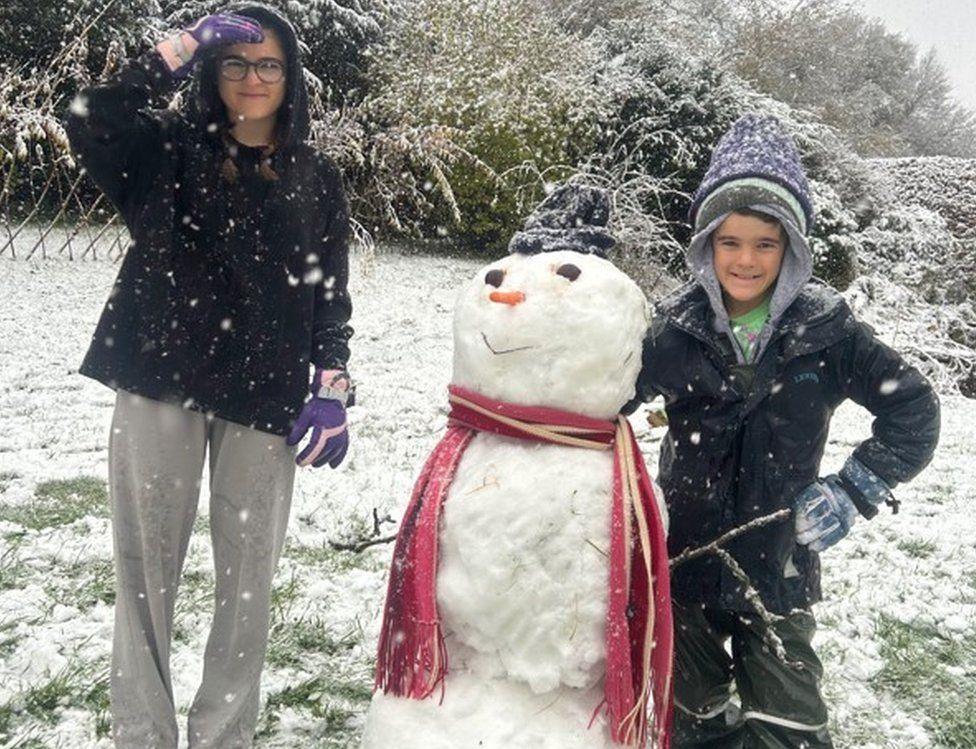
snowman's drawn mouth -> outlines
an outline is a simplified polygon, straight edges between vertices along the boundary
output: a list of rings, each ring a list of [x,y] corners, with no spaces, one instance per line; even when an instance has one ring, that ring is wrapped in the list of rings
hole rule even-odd
[[[537,347],[534,346],[525,346],[513,348],[512,349],[496,350],[491,344],[488,338],[483,331],[481,334],[483,340],[490,351],[495,355],[499,355],[532,349]]]

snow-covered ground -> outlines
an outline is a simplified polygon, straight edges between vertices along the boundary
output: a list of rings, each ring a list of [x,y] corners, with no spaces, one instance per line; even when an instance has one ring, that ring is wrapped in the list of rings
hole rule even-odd
[[[0,747],[107,747],[107,676],[112,616],[111,543],[103,490],[108,432],[114,393],[75,372],[118,266],[110,262],[18,261],[0,260]],[[351,411],[352,448],[341,470],[300,470],[286,549],[276,580],[272,640],[263,685],[267,702],[259,724],[259,747],[355,747],[370,693],[372,664],[390,545],[378,545],[358,555],[332,550],[327,542],[370,535],[374,512],[399,520],[417,470],[442,431],[451,358],[451,316],[456,290],[482,263],[381,252],[368,274],[354,261],[355,338],[351,368],[359,384],[359,405]],[[817,645],[826,664],[825,684],[837,747],[976,747],[976,523],[973,519],[976,470],[970,445],[976,433],[976,402],[956,397],[943,399],[943,438],[933,464],[912,484],[898,489],[903,511],[862,524],[824,559],[826,601],[816,609],[822,626]],[[197,685],[211,604],[206,479],[178,606],[173,661],[177,699],[183,715]],[[871,428],[867,412],[846,403],[835,417],[823,471],[835,470]],[[634,419],[653,473],[660,430],[648,430],[640,413]],[[396,526],[382,523],[383,536]]]

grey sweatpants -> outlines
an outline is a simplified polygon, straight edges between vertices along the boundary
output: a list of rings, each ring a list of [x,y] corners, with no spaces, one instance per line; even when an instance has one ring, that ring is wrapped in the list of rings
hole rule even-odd
[[[293,489],[294,451],[282,437],[118,390],[109,443],[109,467],[117,586],[111,684],[113,731],[116,747],[175,749],[178,735],[169,661],[176,594],[196,511],[205,454],[209,446],[210,490],[210,526],[216,581],[214,614],[204,658],[203,679],[189,713],[189,747],[250,748],[259,706],[259,685],[269,630],[271,581],[284,538]]]

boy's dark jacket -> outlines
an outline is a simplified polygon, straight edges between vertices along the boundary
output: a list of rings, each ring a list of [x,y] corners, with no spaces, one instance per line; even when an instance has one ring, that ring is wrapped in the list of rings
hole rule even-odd
[[[832,411],[848,397],[873,413],[872,436],[858,446],[853,455],[891,487],[912,478],[932,459],[940,424],[938,399],[925,378],[894,351],[876,339],[869,327],[857,321],[841,295],[819,281],[810,281],[786,310],[756,365],[739,365],[727,337],[714,332],[710,302],[702,286],[692,281],[659,304],[645,343],[636,397],[625,411],[659,393],[664,397],[670,426],[662,441],[658,476],[670,514],[669,551],[673,557],[688,547],[698,547],[751,520],[792,506],[792,500],[818,477]],[[819,556],[795,542],[793,517],[746,533],[726,547],[751,579],[769,611],[782,614],[821,599]],[[682,603],[699,602],[719,608],[755,612],[743,595],[742,584],[712,555],[676,567],[671,584],[674,597]],[[868,503],[853,497],[862,508]]]
[[[261,21],[277,28],[287,55],[285,100],[279,114],[279,148],[270,161],[280,180],[269,182],[256,172],[261,149],[240,147],[236,159],[241,178],[231,185],[220,177],[226,152],[220,133],[224,110],[217,99],[215,57],[211,52],[198,68],[186,114],[149,107],[161,105],[177,85],[157,52],[149,51],[108,82],[85,89],[68,121],[67,133],[81,164],[123,216],[132,240],[79,372],[109,385],[160,400],[171,401],[275,434],[286,435],[308,392],[310,362],[325,368],[342,368],[348,360],[351,306],[347,288],[348,209],[338,169],[308,145],[309,119],[296,37],[288,22],[276,14]]]

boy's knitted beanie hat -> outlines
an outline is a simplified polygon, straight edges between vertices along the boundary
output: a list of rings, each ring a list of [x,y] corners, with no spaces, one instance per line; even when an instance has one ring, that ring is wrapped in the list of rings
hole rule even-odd
[[[808,234],[815,217],[809,186],[795,142],[775,117],[756,114],[747,114],[738,119],[719,141],[712,155],[708,169],[693,198],[688,217],[697,233],[718,217],[739,208],[770,203],[780,205],[796,218],[796,224],[802,234]]]
[[[607,227],[611,216],[612,204],[609,192],[601,188],[578,184],[563,184],[554,190],[542,201],[525,221],[524,229],[515,233],[508,246],[509,253],[530,254],[567,250],[606,257],[607,253],[615,244],[615,239]]]

